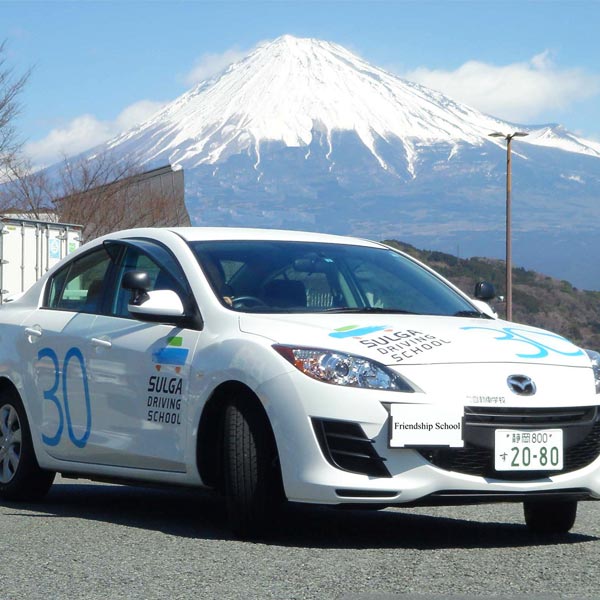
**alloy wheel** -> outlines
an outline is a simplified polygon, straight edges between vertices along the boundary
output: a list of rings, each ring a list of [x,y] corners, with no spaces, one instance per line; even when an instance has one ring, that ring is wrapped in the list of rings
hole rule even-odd
[[[10,482],[16,473],[19,463],[21,455],[21,447],[22,433],[20,421],[17,412],[11,404],[6,404],[0,408],[0,483],[5,484]]]

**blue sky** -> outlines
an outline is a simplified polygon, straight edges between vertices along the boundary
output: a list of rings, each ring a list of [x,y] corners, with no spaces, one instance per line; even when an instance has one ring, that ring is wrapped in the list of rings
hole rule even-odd
[[[173,100],[201,79],[248,52],[258,43],[287,33],[302,37],[314,37],[342,44],[372,63],[436,89],[488,113],[521,124],[556,122],[585,137],[600,141],[600,1],[398,1],[295,1],[243,2],[161,1],[77,2],[0,0],[0,40],[7,40],[8,62],[19,73],[33,66],[33,72],[21,99],[23,108],[16,126],[28,144],[24,147],[37,164],[48,164],[65,153],[79,152],[145,119],[163,103]]]

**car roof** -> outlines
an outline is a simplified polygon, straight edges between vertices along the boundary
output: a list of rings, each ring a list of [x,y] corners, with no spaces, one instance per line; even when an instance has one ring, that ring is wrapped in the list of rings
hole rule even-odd
[[[289,241],[316,242],[372,246],[380,247],[381,245],[372,241],[353,237],[302,231],[270,229],[223,227],[181,227],[177,228],[167,228],[187,241],[247,240]]]

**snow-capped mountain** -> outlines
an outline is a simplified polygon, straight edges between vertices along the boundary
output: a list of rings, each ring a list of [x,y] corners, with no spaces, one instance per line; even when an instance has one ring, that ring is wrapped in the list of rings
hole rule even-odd
[[[311,39],[301,39],[286,35],[260,47],[210,80],[204,81],[162,109],[144,123],[110,141],[105,148],[132,156],[148,166],[169,163],[186,169],[186,200],[193,223],[303,228],[381,238],[397,238],[423,246],[456,253],[503,256],[505,141],[488,136],[493,132],[526,131],[529,135],[513,144],[515,262],[569,279],[582,286],[600,289],[600,267],[580,269],[581,259],[600,247],[600,143],[584,140],[555,125],[531,126],[508,123],[451,100],[440,93],[402,79],[372,65],[337,44]]]
[[[332,132],[354,132],[384,170],[389,166],[377,150],[377,140],[400,140],[406,149],[408,169],[414,173],[419,145],[440,143],[481,145],[494,130],[512,131],[514,126],[451,100],[440,93],[401,79],[366,62],[339,45],[314,39],[301,39],[286,35],[259,48],[212,79],[203,82],[167,106],[147,122],[109,142],[109,147],[131,147],[143,162],[164,160],[190,168],[203,164],[213,164],[241,152],[251,152],[260,165],[260,144],[266,142],[280,142],[287,147],[310,147],[314,129],[324,134],[331,151]],[[532,134],[527,142],[600,157],[600,144],[582,140],[556,127],[544,127],[536,130],[528,129]]]

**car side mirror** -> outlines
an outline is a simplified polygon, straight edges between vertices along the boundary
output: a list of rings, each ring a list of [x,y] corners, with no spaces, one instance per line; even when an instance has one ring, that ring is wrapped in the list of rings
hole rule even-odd
[[[142,320],[164,322],[170,322],[173,318],[178,319],[185,316],[185,310],[181,299],[175,291],[171,290],[156,290],[152,291],[144,292],[146,297],[138,303],[129,302],[128,309],[131,314]]]
[[[121,287],[131,292],[131,296],[128,305],[139,306],[148,299],[148,291],[152,286],[149,275],[144,271],[128,271],[123,276],[121,284]]]
[[[182,300],[174,290],[150,290],[152,284],[149,274],[144,271],[128,271],[123,275],[121,287],[132,292],[128,304],[128,310],[132,315],[141,320],[156,322],[175,322],[185,316],[185,311]]]
[[[493,284],[485,281],[480,281],[475,285],[474,296],[479,300],[486,301],[491,300],[496,297],[496,293]]]

